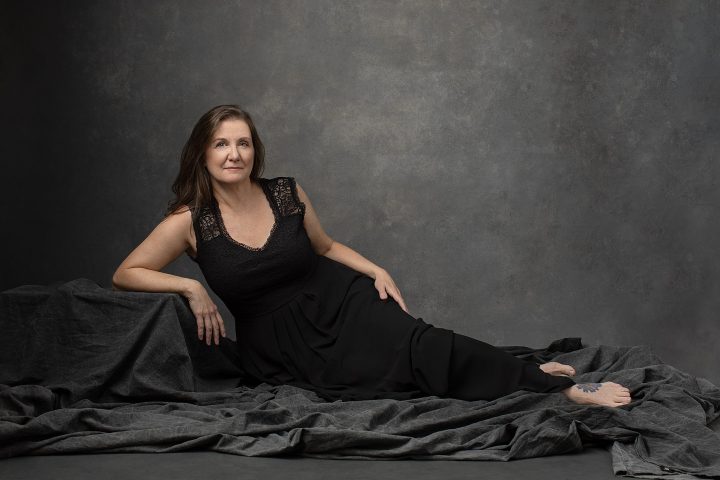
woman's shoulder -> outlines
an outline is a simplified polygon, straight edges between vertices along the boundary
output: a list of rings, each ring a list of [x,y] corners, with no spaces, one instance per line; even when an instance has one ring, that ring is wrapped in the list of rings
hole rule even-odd
[[[210,212],[210,204],[208,203],[206,204],[195,205],[193,204],[181,204],[177,206],[171,211],[166,214],[166,218],[175,217],[179,216],[187,221],[188,219],[191,221],[197,217],[201,213]]]
[[[190,205],[183,204],[178,206],[173,210],[169,213],[172,215],[185,214],[191,212],[192,208]]]
[[[294,192],[296,189],[296,185],[297,183],[295,177],[291,176],[276,176],[278,177],[266,178],[262,178],[261,181],[265,182],[271,187],[277,190],[290,192]]]
[[[278,176],[274,177],[270,177],[268,178],[264,177],[260,177],[259,180],[262,181],[272,184],[274,184],[293,181],[294,183],[295,179],[295,178],[291,176]]]
[[[289,176],[279,176],[267,180],[270,188],[268,189],[272,192],[276,202],[280,208],[281,212],[286,215],[297,213],[304,213],[305,205],[299,198],[295,177]]]
[[[169,223],[169,227],[179,232],[184,236],[191,247],[190,250],[195,252],[195,234],[193,226],[194,217],[194,207],[187,205],[180,205],[169,213],[164,219],[163,222]]]
[[[277,196],[288,196],[297,199],[297,183],[295,177],[289,176],[280,176],[272,178],[262,179]]]
[[[194,208],[188,205],[180,205],[173,210],[168,213],[163,220],[163,222],[168,222],[175,225],[180,226],[189,226],[192,224],[194,216]]]

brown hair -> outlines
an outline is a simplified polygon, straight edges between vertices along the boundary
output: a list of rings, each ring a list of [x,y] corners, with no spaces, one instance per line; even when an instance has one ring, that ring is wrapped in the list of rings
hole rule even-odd
[[[212,186],[209,173],[204,166],[205,152],[220,123],[227,119],[239,119],[245,121],[250,129],[254,151],[254,158],[253,167],[250,175],[251,181],[257,181],[264,169],[264,145],[260,139],[253,122],[249,114],[236,105],[219,105],[206,112],[196,123],[182,151],[180,162],[180,170],[172,186],[172,190],[175,194],[176,198],[169,202],[164,217],[184,210],[179,207],[188,206],[194,209],[209,205],[212,197]]]

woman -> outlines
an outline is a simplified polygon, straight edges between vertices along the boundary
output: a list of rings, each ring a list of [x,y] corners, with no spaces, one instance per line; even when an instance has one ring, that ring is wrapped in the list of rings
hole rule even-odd
[[[294,385],[314,391],[326,399],[408,398],[425,395],[491,400],[518,390],[561,392],[575,403],[618,406],[630,403],[629,389],[615,383],[574,384],[572,367],[555,362],[540,365],[520,359],[487,343],[431,325],[409,314],[401,294],[389,273],[348,247],[330,238],[323,230],[306,192],[292,177],[263,178],[264,148],[250,116],[236,105],[220,105],[201,116],[182,151],[180,171],[172,187],[176,197],[169,206],[164,219],[120,265],[112,278],[114,289],[179,293],[186,297],[197,321],[199,340],[217,344],[227,342],[224,321],[200,281],[160,272],[184,252],[198,263],[208,283],[230,310],[236,322],[237,349],[244,372],[259,382]]]

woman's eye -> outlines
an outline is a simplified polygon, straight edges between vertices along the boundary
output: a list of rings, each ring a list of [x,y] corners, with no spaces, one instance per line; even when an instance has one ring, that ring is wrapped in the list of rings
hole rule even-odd
[[[214,146],[218,147],[226,145],[226,142],[224,141],[220,141]],[[244,146],[248,146],[250,145],[249,142],[245,141],[240,142],[240,144]]]

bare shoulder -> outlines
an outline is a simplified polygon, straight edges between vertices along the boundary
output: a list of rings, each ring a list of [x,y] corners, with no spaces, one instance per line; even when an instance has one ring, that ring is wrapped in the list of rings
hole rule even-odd
[[[296,180],[295,184],[299,200],[305,205],[305,212],[303,216],[303,224],[310,240],[314,251],[319,254],[324,254],[330,247],[334,241],[324,230],[321,225],[320,221],[311,201],[305,191]]]
[[[295,180],[295,184],[299,199],[305,203],[308,199],[308,197],[306,193],[297,180]]]
[[[192,248],[190,249],[194,257],[195,247],[195,231],[192,224],[193,220],[192,211],[187,205],[182,205],[176,209],[167,217],[169,218],[174,217],[178,228],[182,229],[187,235],[188,242]]]
[[[296,180],[295,185],[298,199],[304,206],[306,210],[310,209],[310,215],[316,215],[313,208],[312,204],[306,192]]]
[[[168,222],[172,225],[176,227],[191,226],[192,222],[192,216],[190,208],[186,205],[183,205],[177,208],[163,219],[163,222]]]
[[[118,270],[126,268],[140,267],[158,271],[179,257],[184,252],[192,253],[196,251],[193,233],[191,211],[186,207],[177,209],[162,219],[159,223],[150,233],[128,256],[118,268]]]
[[[184,237],[190,247],[188,251],[194,258],[196,250],[196,244],[194,231],[192,223],[193,221],[191,209],[186,205],[182,205],[165,217],[161,223],[167,223],[167,228]]]

